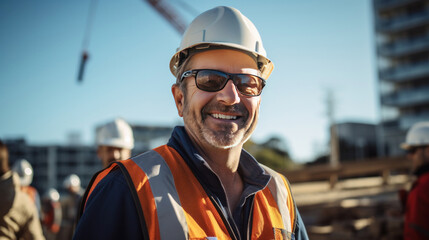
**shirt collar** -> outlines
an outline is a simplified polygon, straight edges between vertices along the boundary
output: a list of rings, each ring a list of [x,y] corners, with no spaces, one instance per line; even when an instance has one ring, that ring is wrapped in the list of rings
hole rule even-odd
[[[171,138],[167,144],[177,150],[179,153],[193,170],[199,180],[212,187],[218,187],[219,181],[215,174],[210,169],[206,161],[197,150],[190,139],[184,127],[178,126],[174,128]],[[271,177],[259,164],[253,156],[245,150],[243,148],[240,158],[238,170],[245,184],[250,187],[248,194],[261,190],[267,185]]]

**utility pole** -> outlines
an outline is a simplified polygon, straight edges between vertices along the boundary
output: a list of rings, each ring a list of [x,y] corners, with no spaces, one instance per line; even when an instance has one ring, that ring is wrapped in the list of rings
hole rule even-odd
[[[334,95],[332,91],[329,87],[326,91],[326,102],[327,112],[326,112],[329,124],[330,134],[330,166],[334,169],[336,169],[339,165],[339,144],[337,128],[335,124],[335,118],[334,120],[335,112],[335,100]],[[338,180],[338,175],[336,174],[332,174],[329,181],[330,181],[330,189],[334,189]]]
[[[337,128],[335,125],[335,100],[334,95],[332,89],[327,89],[326,92],[326,105],[327,109],[326,114],[327,114],[328,122],[330,130],[330,165],[333,167],[337,167],[339,164],[339,142]]]

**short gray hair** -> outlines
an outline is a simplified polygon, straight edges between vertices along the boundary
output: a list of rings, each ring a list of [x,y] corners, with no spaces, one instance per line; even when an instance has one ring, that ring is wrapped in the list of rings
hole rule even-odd
[[[176,73],[176,81],[175,85],[179,87],[185,95],[186,97],[187,88],[186,90],[186,86],[182,81],[181,83],[181,78],[184,72],[189,70],[188,67],[188,66],[190,62],[191,56],[190,56],[186,58],[180,66],[178,66]]]

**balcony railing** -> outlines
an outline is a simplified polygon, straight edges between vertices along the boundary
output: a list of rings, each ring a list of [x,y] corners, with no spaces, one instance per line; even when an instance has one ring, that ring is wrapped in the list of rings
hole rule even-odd
[[[416,105],[424,103],[429,103],[429,86],[424,86],[426,87],[422,87],[414,89],[409,89],[395,92],[381,97],[382,104],[392,106],[402,107]]]
[[[424,121],[428,121],[429,117],[429,112],[426,112],[422,113],[413,115],[409,114],[410,115],[402,115],[400,119],[400,127],[403,129],[408,129],[413,125],[418,122]]]
[[[404,55],[413,53],[421,51],[427,49],[429,49],[429,34],[427,34],[420,37],[414,39],[406,40],[400,40],[390,43],[382,45],[379,49],[380,56],[381,55],[387,57],[391,57]]]
[[[405,30],[409,28],[418,26],[428,22],[429,20],[429,11],[427,10],[423,10],[425,11],[415,13],[415,14],[388,19],[379,19],[376,26],[377,26],[377,31],[384,32],[393,32],[398,31]]]
[[[383,70],[380,71],[380,79],[388,81],[400,82],[412,80],[421,77],[429,76],[429,61],[425,61],[416,64],[393,67]]]
[[[374,3],[374,8],[382,10],[389,9],[402,6],[407,4],[420,1],[421,0],[375,0]]]

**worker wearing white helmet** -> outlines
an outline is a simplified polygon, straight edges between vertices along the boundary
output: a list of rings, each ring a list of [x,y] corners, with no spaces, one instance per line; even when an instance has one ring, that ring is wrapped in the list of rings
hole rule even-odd
[[[70,174],[64,179],[63,184],[63,188],[66,190],[64,194],[61,194],[60,202],[62,211],[62,217],[61,226],[56,239],[72,239],[74,231],[77,213],[78,209],[83,193],[81,186],[81,181],[78,175],[74,174]]]
[[[21,187],[22,186],[28,186],[32,183],[34,174],[33,171],[33,169],[31,165],[28,161],[24,159],[20,159],[15,162],[12,168],[12,170],[16,172],[20,178]]]
[[[184,125],[175,128],[168,143],[125,161],[116,162],[95,177],[86,194],[85,208],[81,208],[81,217],[75,235],[75,239],[112,239],[116,238],[155,239],[308,239],[304,225],[293,200],[287,180],[270,168],[261,165],[247,152],[243,150],[243,145],[255,130],[258,118],[262,91],[274,66],[268,58],[258,31],[251,21],[236,9],[229,7],[216,7],[201,14],[193,20],[185,32],[179,48],[170,61],[170,70],[176,79],[171,89],[179,116],[183,117]],[[94,229],[103,229],[102,233]]]
[[[80,192],[81,190],[81,182],[79,176],[78,176],[75,174],[71,174],[65,178],[63,182],[63,188],[71,192]]]
[[[45,239],[37,210],[33,202],[28,195],[20,190],[20,182],[18,174],[10,169],[9,162],[9,152],[7,146],[0,139],[0,239],[38,239],[43,240]]]
[[[62,212],[61,205],[59,201],[60,199],[60,195],[58,191],[54,188],[50,188],[42,195],[42,224],[45,235],[47,239],[55,239],[60,229],[62,218]]]
[[[407,134],[405,143],[401,144],[402,148],[407,151],[407,157],[411,162],[413,173],[417,176],[417,180],[414,183],[406,198],[405,211],[404,234],[404,239],[409,240],[429,239],[429,222],[427,219],[429,215],[429,121],[417,123],[411,127]]]
[[[40,217],[41,213],[41,203],[40,196],[36,188],[32,186],[31,187],[32,180],[33,182],[34,172],[32,166],[26,159],[21,159],[16,161],[13,165],[12,170],[17,173],[20,179],[21,190],[27,194],[34,203],[36,206]]]
[[[119,118],[107,123],[102,126],[97,128],[96,133],[97,155],[100,159],[102,161],[103,167],[107,167],[114,161],[127,159],[131,157],[131,152],[134,147],[134,139],[132,129],[129,124],[120,118]]]

